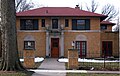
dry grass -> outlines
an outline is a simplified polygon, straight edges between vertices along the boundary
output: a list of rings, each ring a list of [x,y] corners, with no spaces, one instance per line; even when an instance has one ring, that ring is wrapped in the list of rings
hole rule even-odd
[[[65,76],[120,76],[119,74],[87,74],[75,73],[67,73],[67,75]]]

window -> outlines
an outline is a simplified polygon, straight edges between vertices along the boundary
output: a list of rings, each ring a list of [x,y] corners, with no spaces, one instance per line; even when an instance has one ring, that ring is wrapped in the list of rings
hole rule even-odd
[[[34,50],[35,48],[35,41],[24,41],[24,49],[29,50]]]
[[[77,29],[82,29],[80,30],[85,29],[85,20],[77,20]]]
[[[107,56],[112,56],[112,41],[103,41],[102,44],[102,55],[106,57]]]
[[[65,19],[65,27],[69,27],[69,20],[67,19]]]
[[[36,19],[21,19],[20,22],[20,30],[38,30],[38,20]]]
[[[101,26],[101,30],[106,30],[107,29],[107,25],[101,25],[100,28]]]
[[[52,19],[52,29],[58,29],[58,19]]]
[[[73,19],[72,22],[72,30],[90,30],[90,20],[88,19]]]
[[[78,49],[78,53],[79,57],[82,57],[80,58],[85,57],[86,57],[86,41],[76,41],[76,49]]]
[[[45,18],[44,20],[43,18],[41,23],[43,24],[41,24],[43,28],[44,26],[45,28]]]

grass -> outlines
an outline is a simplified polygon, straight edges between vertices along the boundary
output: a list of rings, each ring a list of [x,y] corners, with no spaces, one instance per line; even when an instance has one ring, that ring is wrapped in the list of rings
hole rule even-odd
[[[67,73],[67,75],[65,76],[120,76],[119,74],[90,74],[86,73],[88,74],[76,73]]]
[[[103,70],[115,71],[119,71],[120,69],[119,65],[120,65],[118,62],[114,63],[105,63],[105,69],[104,67],[104,63],[96,63],[88,62],[90,63],[86,62],[79,62],[79,66],[81,70],[88,70],[88,68],[93,67],[94,67],[94,70],[98,70],[105,71]],[[66,70],[67,68],[67,63],[65,64],[66,66]]]
[[[83,67],[94,67],[95,70],[106,70],[119,71],[120,70],[119,63],[118,62],[114,63],[105,63],[105,66],[104,63],[94,63],[88,62],[90,63],[83,62],[85,63],[82,62],[78,64],[80,65],[78,66]]]
[[[25,72],[21,72],[9,71],[10,72],[6,71],[0,71],[0,76],[30,76],[35,72],[29,71]]]
[[[6,72],[8,71],[4,72],[0,71],[0,76],[30,76],[35,72],[29,72],[31,71],[27,72]],[[37,69],[41,64],[41,62],[37,62],[36,64],[35,62],[35,65],[33,69]],[[23,63],[22,62],[22,64],[23,64]],[[1,66],[0,65],[0,67],[1,67]]]
[[[29,76],[27,74],[23,73],[4,73],[0,74],[0,76]]]
[[[37,69],[41,64],[41,62],[36,62],[34,68]]]

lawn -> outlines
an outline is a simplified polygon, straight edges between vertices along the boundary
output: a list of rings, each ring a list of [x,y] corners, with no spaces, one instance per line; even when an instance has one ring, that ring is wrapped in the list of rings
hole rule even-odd
[[[112,63],[112,61],[110,64],[110,62],[103,64],[105,63],[94,63],[88,62],[90,63],[86,62],[82,63],[84,62],[82,62],[78,64],[80,65],[78,66],[83,67],[94,67],[94,70],[105,70],[118,71],[120,70],[119,63],[117,62]]]
[[[67,73],[67,75],[65,76],[120,76],[119,74],[85,74],[81,73],[83,74],[79,73]]]
[[[4,72],[0,71],[0,76],[30,76],[35,72]],[[42,62],[36,62],[34,68],[32,69],[35,69],[39,67],[41,63]],[[22,64],[23,64],[23,63],[22,62]]]
[[[0,76],[30,76],[35,72],[30,71],[24,72],[20,72],[8,71],[10,72],[6,71],[7,72],[3,71],[5,72],[1,71],[0,72]]]
[[[117,62],[112,63],[108,62],[110,63],[105,63],[105,66],[104,63],[100,63],[86,62],[79,62],[79,69],[82,70],[88,70],[92,67],[94,67],[94,70],[98,70],[105,71],[103,70],[115,71],[119,71],[120,69],[119,63]],[[67,62],[66,64],[66,70],[67,68]],[[104,69],[104,67],[105,67],[105,68]]]

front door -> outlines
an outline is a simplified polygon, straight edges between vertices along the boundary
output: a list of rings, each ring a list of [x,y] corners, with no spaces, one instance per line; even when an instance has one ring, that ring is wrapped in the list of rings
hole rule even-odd
[[[76,41],[76,49],[78,49],[78,54],[80,58],[82,58],[86,57],[86,41]]]
[[[103,41],[102,44],[102,56],[107,57],[108,56],[112,56],[112,41]]]
[[[56,58],[60,57],[59,56],[59,38],[51,38],[51,57]]]
[[[52,29],[58,29],[58,19],[52,19]]]

